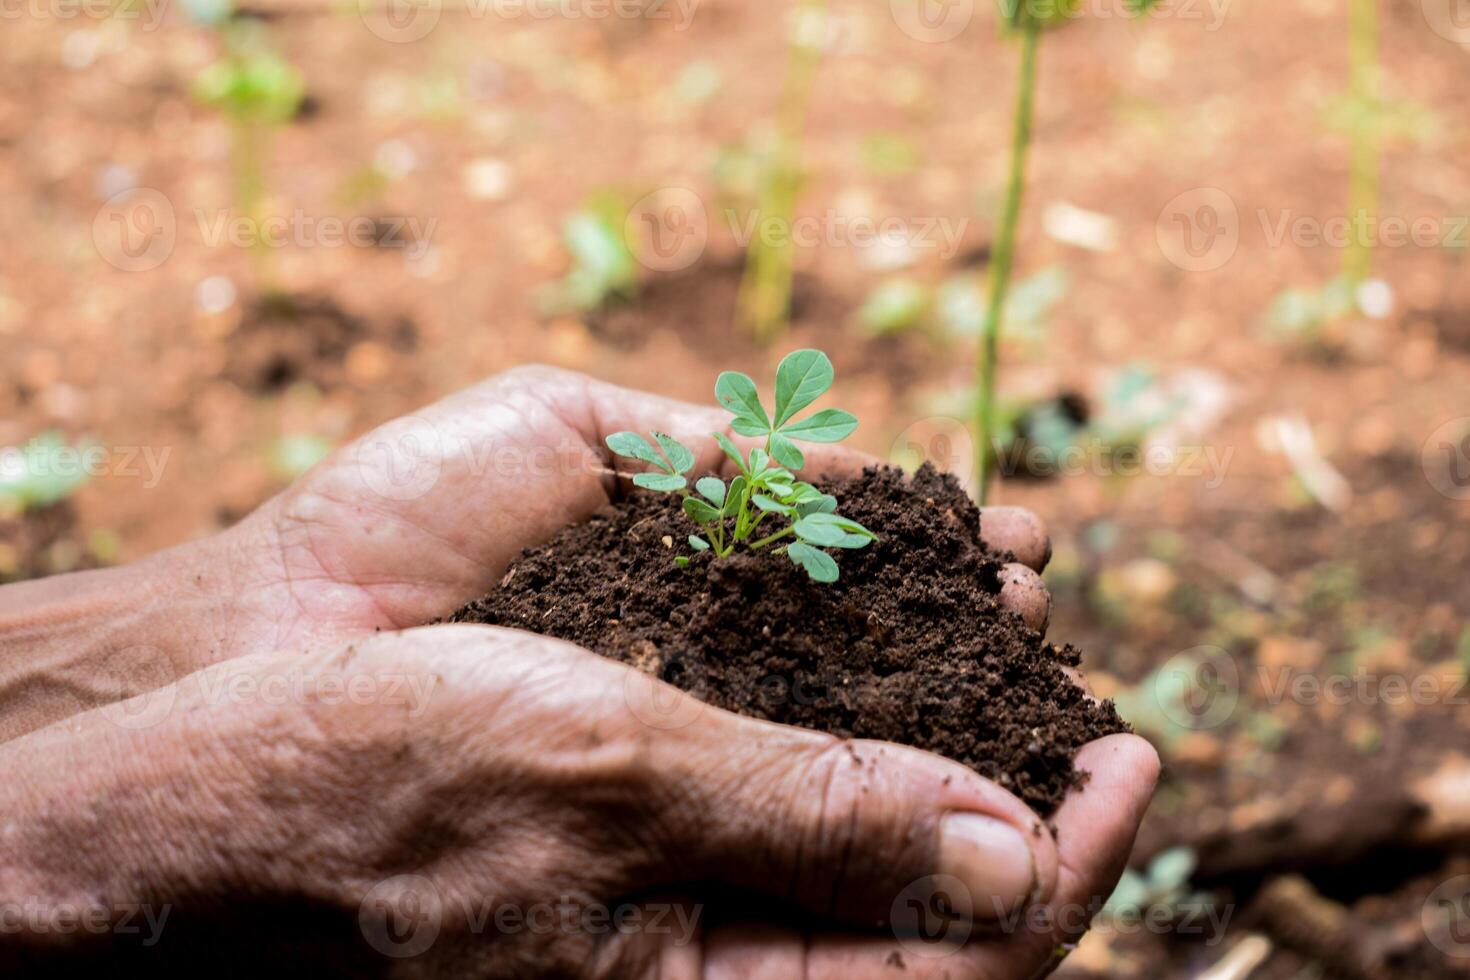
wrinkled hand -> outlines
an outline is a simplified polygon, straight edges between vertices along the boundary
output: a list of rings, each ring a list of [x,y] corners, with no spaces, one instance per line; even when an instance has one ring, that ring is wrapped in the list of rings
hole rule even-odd
[[[193,675],[136,707],[119,704],[0,746],[0,810],[8,815],[0,881],[52,897],[53,906],[170,909],[156,946],[87,944],[44,950],[45,936],[0,937],[0,968],[78,968],[96,961],[165,973],[261,975],[288,963],[296,973],[422,977],[843,978],[904,977],[1026,978],[1053,963],[1058,944],[1074,939],[1118,877],[1158,768],[1151,748],[1129,735],[1090,744],[1079,761],[1093,777],[1056,815],[1057,841],[1017,799],[963,766],[911,748],[827,736],[736,716],[703,704],[635,670],[556,640],[490,627],[437,626],[368,638],[342,650],[249,656]],[[263,691],[285,676],[302,697],[218,697],[219,690]],[[117,717],[149,718],[156,723],[118,726]]]
[[[1078,761],[1093,777],[1056,815],[1056,843],[1018,800],[961,766],[911,748],[840,740],[725,714],[616,663],[549,639],[470,626],[410,629],[484,592],[518,554],[622,493],[601,440],[610,431],[660,429],[701,450],[698,466],[716,470],[725,460],[708,437],[728,416],[545,368],[515,370],[374,431],[333,456],[227,533],[129,566],[0,589],[0,739],[0,813],[0,903],[9,888],[86,908],[106,898],[172,907],[166,954],[182,971],[209,962],[352,959],[351,971],[408,975],[753,976],[888,976],[901,956],[911,976],[1024,978],[1051,961],[1059,942],[1078,933],[1117,878],[1157,773],[1157,757],[1142,740],[1117,735],[1085,747]],[[1016,553],[1002,596],[1041,629],[1050,607],[1038,575],[1050,548],[1038,520],[1019,509],[986,510],[981,529],[991,547]],[[505,928],[483,912],[552,906],[564,895],[590,910],[683,909],[686,931]],[[421,956],[395,957],[405,922],[388,917],[422,899],[439,901],[437,936]],[[868,460],[827,446],[810,454],[811,474],[852,472]],[[939,872],[963,882],[971,916],[942,900],[925,890]],[[287,698],[234,697],[232,683],[289,679]],[[897,936],[890,918],[908,911],[930,939]],[[366,682],[366,698],[321,697],[354,679]],[[1017,923],[994,920],[1020,903],[1031,911]],[[941,834],[970,826],[973,840]]]
[[[697,451],[696,472],[721,470],[730,463],[708,435],[716,430],[730,434],[728,413],[615,387],[579,374],[531,366],[513,370],[383,426],[342,449],[250,517],[234,532],[248,561],[250,586],[269,597],[252,641],[254,650],[271,650],[382,629],[398,629],[423,624],[482,594],[523,549],[548,539],[568,523],[580,521],[621,493],[603,439],[621,429],[666,431]],[[1049,542],[1037,518],[1019,508],[990,508],[981,524],[990,547],[1015,553],[1019,562],[1006,568],[1004,597],[1034,625],[1044,629],[1050,602],[1037,574],[1049,557]],[[874,460],[839,447],[821,446],[809,450],[808,474],[850,475]]]

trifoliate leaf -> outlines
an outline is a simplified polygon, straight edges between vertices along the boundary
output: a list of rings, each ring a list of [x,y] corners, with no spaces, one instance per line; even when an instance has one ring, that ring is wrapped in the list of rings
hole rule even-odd
[[[684,498],[683,505],[684,512],[698,523],[705,524],[719,520],[722,512],[699,498],[693,496]]]
[[[818,582],[829,583],[837,581],[839,574],[838,566],[833,558],[820,550],[797,541],[788,547],[787,554],[794,563],[805,570],[811,579]]]
[[[742,373],[726,371],[720,374],[717,379],[715,390],[717,400],[738,418],[742,417],[764,426],[760,434],[770,429],[769,417],[761,403],[755,383],[750,377]]]
[[[697,491],[717,507],[723,507],[726,499],[726,487],[722,480],[714,477],[705,477],[698,480],[695,485]]]
[[[666,434],[654,431],[653,435],[672,463],[675,472],[684,473],[693,468],[695,461],[693,453],[676,440]]]
[[[699,536],[691,534],[688,538],[688,542],[691,547],[697,551],[702,551],[709,550],[711,546],[706,540]]]
[[[667,472],[671,472],[668,464],[659,454],[650,443],[637,433],[629,431],[622,431],[609,436],[605,440],[609,448],[617,455],[633,458],[655,465]]]
[[[776,375],[775,426],[780,427],[831,387],[834,376],[832,364],[823,352],[811,349],[803,349],[788,354],[779,364]]]
[[[782,433],[778,432],[772,435],[770,444],[772,456],[781,464],[793,470],[802,468],[805,463],[805,458],[801,450],[788,438]]]
[[[687,482],[683,476],[660,473],[641,473],[636,475],[631,479],[635,485],[647,489],[660,492],[674,492],[685,488]]]
[[[857,419],[850,413],[835,409],[827,409],[816,413],[810,417],[791,423],[780,430],[780,434],[789,438],[812,442],[827,443],[839,442],[853,432],[857,426]]]

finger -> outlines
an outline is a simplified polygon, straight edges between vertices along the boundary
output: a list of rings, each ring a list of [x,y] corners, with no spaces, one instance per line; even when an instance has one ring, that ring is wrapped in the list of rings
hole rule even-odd
[[[1159,756],[1149,743],[1134,735],[1112,735],[1085,745],[1076,758],[1077,768],[1091,774],[1083,787],[1070,794],[1054,818],[1060,861],[1058,887],[1043,913],[1031,913],[1014,920],[1009,933],[988,946],[981,976],[1026,977],[1055,959],[1059,945],[1076,942],[1111,894],[1126,865],[1140,823],[1147,808],[1160,771]]]
[[[887,923],[895,898],[907,889],[924,888],[933,876],[949,876],[962,882],[969,902],[958,911],[966,917],[991,918],[1051,892],[1055,871],[1055,846],[1035,814],[1015,797],[960,764],[918,750],[886,743],[841,739],[745,718],[708,708],[671,738],[661,740],[656,767],[680,793],[667,815],[674,847],[668,858],[678,880],[712,879],[778,896],[815,915],[871,928]]]
[[[986,547],[997,552],[1009,551],[1015,554],[1017,561],[1038,572],[1042,572],[1051,558],[1051,543],[1045,525],[1037,515],[1025,508],[1009,506],[996,506],[981,508],[981,534]]]
[[[1083,692],[1089,700],[1095,703],[1099,701],[1085,674],[1078,669],[1070,666],[1062,665],[1061,669]]]
[[[1017,563],[1010,563],[1003,566],[999,575],[1001,583],[1000,599],[1003,605],[1022,617],[1028,626],[1044,634],[1049,623],[1051,608],[1050,593],[1037,573],[1027,566]]]

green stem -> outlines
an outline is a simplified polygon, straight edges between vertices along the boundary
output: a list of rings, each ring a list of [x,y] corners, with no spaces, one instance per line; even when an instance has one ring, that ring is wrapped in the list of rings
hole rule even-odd
[[[977,498],[982,505],[987,501],[993,468],[993,445],[995,437],[996,377],[1001,320],[1012,268],[1017,231],[1025,183],[1025,171],[1032,130],[1037,54],[1042,27],[1034,20],[1025,19],[1021,27],[1021,49],[1006,194],[989,271],[989,294],[978,366],[979,386],[977,469]]]
[[[800,151],[812,86],[821,58],[820,35],[825,29],[826,0],[800,0],[797,9],[798,19],[789,52],[788,67],[777,109],[776,143],[763,179],[753,226],[755,234],[748,247],[747,262],[738,299],[738,317],[759,343],[766,343],[783,332],[789,318],[794,264],[793,217],[801,176]],[[778,240],[766,242],[763,231],[769,224]]]
[[[1356,286],[1371,276],[1372,260],[1370,237],[1378,202],[1380,156],[1377,135],[1379,112],[1379,82],[1377,0],[1350,0],[1349,21],[1350,94],[1353,111],[1350,138],[1349,226],[1352,230],[1349,245],[1343,257],[1343,277],[1350,286]]]
[[[784,529],[766,537],[750,543],[749,546],[752,550],[757,550],[775,541],[794,533],[794,526],[789,526]]]

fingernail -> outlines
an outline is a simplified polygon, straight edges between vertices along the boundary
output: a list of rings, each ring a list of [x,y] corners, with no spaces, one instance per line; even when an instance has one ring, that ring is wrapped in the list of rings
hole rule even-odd
[[[978,918],[986,918],[1014,910],[1030,897],[1036,886],[1034,860],[1028,843],[1020,831],[1003,821],[973,813],[950,813],[941,822],[939,862],[941,872],[956,877],[971,890],[973,914]]]

